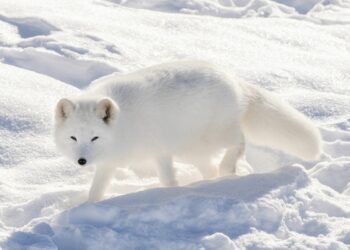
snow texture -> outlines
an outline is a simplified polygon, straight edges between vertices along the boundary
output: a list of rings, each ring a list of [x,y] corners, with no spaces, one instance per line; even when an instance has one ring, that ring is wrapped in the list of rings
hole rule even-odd
[[[142,1],[138,0],[64,0],[10,1],[0,0],[0,132],[0,248],[7,249],[281,249],[349,249],[350,241],[350,2],[346,0],[173,0]],[[234,74],[252,83],[273,91],[316,122],[321,129],[325,152],[318,162],[303,162],[280,152],[249,145],[246,160],[239,163],[238,176],[202,181],[198,172],[193,166],[180,163],[175,164],[181,187],[160,189],[155,173],[145,171],[144,164],[135,171],[119,168],[104,201],[94,204],[85,202],[93,173],[93,168],[81,169],[58,154],[52,140],[52,123],[55,104],[60,98],[77,94],[92,81],[111,73],[120,74],[159,63],[183,59],[198,59],[211,62],[230,74]]]
[[[109,0],[109,1],[122,6],[141,9],[146,9],[165,12],[214,16],[225,18],[267,17],[285,17],[308,21],[322,24],[349,23],[350,19],[345,17],[340,20],[336,17],[335,12],[343,14],[339,9],[349,9],[350,5],[348,1],[336,0],[155,0],[151,1],[135,0]]]

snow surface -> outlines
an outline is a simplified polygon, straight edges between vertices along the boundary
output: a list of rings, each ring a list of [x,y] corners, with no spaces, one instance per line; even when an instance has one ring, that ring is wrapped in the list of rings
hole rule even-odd
[[[280,0],[160,0],[147,1],[135,0],[62,0],[10,1],[0,0],[0,164],[0,246],[4,249],[347,249],[350,245],[350,2],[338,0]],[[324,141],[325,154],[319,162],[304,162],[270,149],[249,146],[246,159],[238,167],[239,176],[213,180],[201,181],[198,171],[190,165],[176,164],[178,178],[183,186],[175,188],[160,188],[155,173],[144,171],[143,165],[135,172],[128,169],[119,169],[104,201],[96,204],[84,203],[94,169],[80,169],[57,153],[52,141],[51,132],[54,106],[59,98],[76,94],[93,80],[113,72],[122,73],[159,63],[183,59],[200,59],[214,63],[230,74],[235,74],[248,81],[273,91],[314,120],[320,126]]]

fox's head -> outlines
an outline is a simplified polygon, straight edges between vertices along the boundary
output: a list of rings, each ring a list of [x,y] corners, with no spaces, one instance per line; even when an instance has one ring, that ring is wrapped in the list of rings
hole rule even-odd
[[[55,134],[54,132],[56,146],[62,153],[75,162],[81,165],[92,164],[102,159],[110,148],[111,143],[113,136],[113,125],[115,125],[119,111],[117,104],[111,98],[91,99],[82,99],[70,100],[63,98],[57,103],[55,114]]]

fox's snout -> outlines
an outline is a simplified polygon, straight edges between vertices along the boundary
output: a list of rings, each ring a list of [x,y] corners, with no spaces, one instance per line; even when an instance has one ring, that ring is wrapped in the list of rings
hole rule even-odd
[[[79,158],[78,160],[78,164],[83,166],[84,165],[88,162],[87,161],[85,158]]]

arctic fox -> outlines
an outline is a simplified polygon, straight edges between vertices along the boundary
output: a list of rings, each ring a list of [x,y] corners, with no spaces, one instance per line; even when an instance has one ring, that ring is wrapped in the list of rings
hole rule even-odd
[[[219,176],[235,174],[237,160],[244,154],[245,140],[257,145],[267,146],[278,149],[306,160],[316,160],[321,152],[321,140],[320,133],[311,120],[271,93],[258,87],[228,76],[206,63],[193,61],[163,64],[151,67],[126,75],[114,75],[95,82],[79,96],[61,99],[57,104],[55,116],[55,141],[61,152],[81,165],[92,164],[96,165],[96,171],[89,194],[89,201],[101,201],[105,189],[113,175],[114,169],[118,166],[123,166],[144,160],[153,160],[156,166],[159,179],[163,186],[177,186],[173,165],[174,158],[191,163],[198,167],[204,178],[217,176],[217,169],[210,163],[211,156],[223,149],[227,150],[218,169]]]

